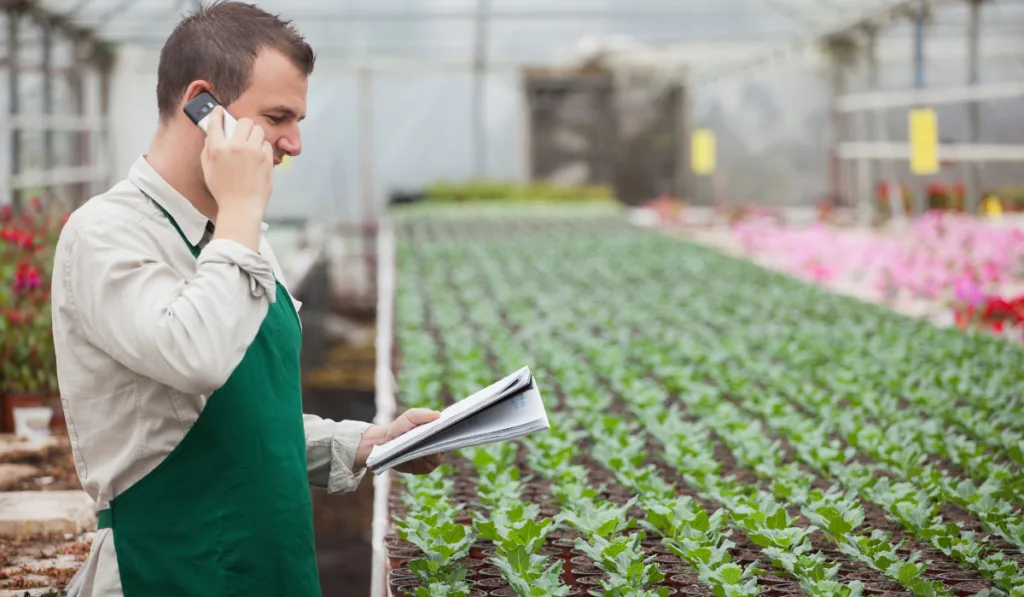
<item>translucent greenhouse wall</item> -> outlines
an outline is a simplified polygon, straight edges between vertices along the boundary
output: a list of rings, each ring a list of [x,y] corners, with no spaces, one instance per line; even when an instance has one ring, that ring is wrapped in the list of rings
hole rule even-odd
[[[715,129],[717,136],[719,175],[715,183],[719,197],[730,203],[748,202],[777,205],[810,205],[829,194],[831,71],[825,58],[791,63],[737,75],[693,89],[693,125]],[[925,39],[925,86],[968,85],[967,36],[952,37],[947,26],[943,39]],[[906,89],[914,86],[912,25],[904,23],[878,37],[879,81],[880,89]],[[980,81],[986,83],[1024,80],[1024,39],[1003,34],[987,38],[982,29]],[[1024,99],[988,101],[981,104],[981,143],[1024,143],[1024,132],[1018,124]],[[936,106],[941,142],[967,143],[968,109],[967,104]],[[1024,184],[1024,165],[1005,163],[981,164],[981,181],[986,189]],[[887,141],[906,141],[908,133],[907,110],[897,109],[885,112]],[[847,73],[847,92],[868,91],[868,67],[862,61]],[[907,162],[888,162],[888,174],[906,182],[913,181]],[[943,22],[963,21],[966,30],[966,9],[952,7],[943,11]],[[929,179],[965,179],[965,169],[958,164]],[[707,202],[713,197],[711,180],[701,180],[696,189],[698,201]],[[847,118],[848,141],[868,139],[857,135],[859,114]],[[845,162],[849,177],[856,178],[856,162]]]
[[[43,70],[44,56],[43,31],[39,23],[30,18],[20,18],[17,27],[19,72],[16,98],[19,116],[31,118],[45,114],[44,90],[48,79],[51,86],[51,114],[55,116],[94,117],[99,113],[99,77],[97,69],[76,58],[74,48],[68,37],[58,30],[51,32],[50,64],[53,75],[47,79]],[[98,157],[102,152],[101,135],[61,129],[49,132],[52,151],[50,164],[46,159],[46,132],[40,127],[30,127],[19,130],[17,160],[20,174],[89,166],[100,162]],[[11,45],[7,13],[0,11],[0,114],[11,114],[12,100],[8,57]],[[10,202],[15,191],[9,187],[14,166],[13,141],[8,126],[0,126],[0,205]],[[53,187],[18,185],[16,192],[23,200],[35,196],[52,196],[68,204],[92,190],[86,184],[59,184]],[[79,115],[79,96],[81,103]]]
[[[829,193],[830,76],[827,61],[820,57],[803,62],[794,60],[768,68],[752,68],[719,81],[692,86],[693,125],[714,127],[718,135],[719,171],[714,188],[721,199],[734,203],[809,205]],[[320,217],[350,221],[364,218],[358,73],[336,57],[346,51],[429,61],[465,63],[472,52],[473,22],[396,23],[336,26],[301,25],[321,54],[311,84],[308,121],[303,126],[304,154],[279,173],[270,215],[277,217]],[[521,181],[528,175],[520,76],[511,63],[541,65],[569,58],[581,37],[613,32],[654,40],[671,40],[709,47],[691,60],[695,64],[737,49],[735,42],[725,47],[720,38],[738,39],[750,31],[746,45],[793,37],[803,31],[799,25],[765,9],[759,0],[732,0],[705,10],[735,17],[661,22],[530,22],[528,32],[538,31],[537,39],[523,34],[522,23],[495,21],[488,50],[497,67],[486,79],[486,176]],[[472,76],[467,70],[446,72],[426,66],[421,69],[385,70],[374,73],[372,89],[373,137],[372,165],[373,197],[378,208],[393,189],[420,187],[443,178],[464,179],[475,175],[472,135]],[[146,46],[121,46],[114,81],[113,171],[117,179],[146,147],[156,121],[155,77],[159,46],[151,42]],[[925,41],[926,85],[967,84],[967,8],[959,3],[939,11]],[[1009,34],[1009,25],[1024,18],[1024,5],[985,5],[981,49],[981,82],[1021,80],[1024,75],[1024,38]],[[905,21],[880,35],[881,88],[896,89],[914,86],[912,25]],[[986,143],[1022,143],[1024,132],[1011,117],[1021,109],[1021,99],[982,103],[982,141]],[[940,134],[943,141],[965,142],[967,106],[940,106]],[[988,189],[1020,182],[1022,166],[1005,163],[982,165],[982,182]],[[907,131],[905,110],[887,112],[888,141],[906,140]],[[864,62],[848,76],[848,91],[867,89]],[[706,179],[695,187],[690,199],[708,203],[712,187]],[[910,180],[905,163],[893,163],[889,171]],[[945,170],[940,177],[963,178],[962,167]],[[513,8],[511,3],[496,2],[495,10]],[[594,7],[623,7],[611,0]],[[847,162],[849,174],[854,177],[855,164]]]
[[[392,188],[413,188],[447,177],[459,179],[473,175],[470,73],[377,72],[373,76],[372,89],[374,194],[379,206]],[[360,137],[359,75],[341,63],[319,59],[310,84],[307,121],[302,124],[303,155],[278,171],[270,212],[272,218],[319,217],[349,221],[362,219]],[[146,149],[157,120],[155,97],[157,50],[126,47],[120,53],[114,81],[114,104],[110,111],[119,116],[114,124],[115,173],[126,173],[132,162]],[[487,89],[487,171],[491,177],[519,180],[521,172],[518,76],[510,72],[488,74]]]

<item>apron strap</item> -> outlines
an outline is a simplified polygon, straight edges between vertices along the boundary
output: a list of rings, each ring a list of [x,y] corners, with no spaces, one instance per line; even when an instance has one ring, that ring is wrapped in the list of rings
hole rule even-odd
[[[191,244],[176,221],[163,206],[147,193],[136,185],[136,188],[160,210],[176,230],[181,238],[189,248],[193,255],[197,257],[201,251],[200,247]]]
[[[181,238],[189,248],[193,255],[198,256],[200,252],[200,248],[191,244],[176,221],[162,205],[140,188],[136,186],[137,189],[159,209],[175,229]],[[98,530],[112,528],[113,522],[112,509],[108,508],[97,512],[98,521]]]

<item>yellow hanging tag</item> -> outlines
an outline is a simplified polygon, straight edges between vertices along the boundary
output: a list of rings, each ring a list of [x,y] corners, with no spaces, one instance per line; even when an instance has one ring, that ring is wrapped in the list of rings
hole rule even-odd
[[[939,173],[938,141],[938,125],[936,112],[929,108],[918,108],[910,110],[909,129],[911,152],[910,166],[912,173],[920,175]]]
[[[704,175],[708,175],[714,173],[716,165],[716,141],[714,132],[707,129],[698,129],[692,134],[691,151],[692,155],[691,159],[693,171],[697,174]]]

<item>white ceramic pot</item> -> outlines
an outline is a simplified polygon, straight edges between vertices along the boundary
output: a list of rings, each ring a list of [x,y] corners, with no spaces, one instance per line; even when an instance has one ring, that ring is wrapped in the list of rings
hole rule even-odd
[[[35,407],[15,407],[13,411],[15,435],[32,439],[44,439],[50,437],[50,422],[53,415],[53,409],[49,407],[33,406]]]

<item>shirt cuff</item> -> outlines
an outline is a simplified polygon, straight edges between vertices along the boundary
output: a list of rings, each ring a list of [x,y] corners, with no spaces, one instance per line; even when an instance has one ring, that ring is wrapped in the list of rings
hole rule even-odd
[[[307,457],[310,485],[317,488],[326,490],[330,493],[353,491],[357,488],[366,472],[365,466],[355,471],[355,456],[363,434],[373,424],[367,422],[348,420],[338,422],[306,414],[304,418],[307,446]]]
[[[331,465],[327,488],[328,493],[335,493],[345,491],[354,491],[358,486],[368,470],[365,466],[355,469],[355,457],[362,436],[366,429],[372,426],[371,423],[352,421],[339,422],[339,431],[331,437]]]
[[[201,267],[205,263],[218,263],[235,265],[243,272],[249,276],[250,291],[254,297],[265,297],[272,303],[276,302],[276,281],[271,263],[266,258],[235,241],[228,239],[214,239],[203,248],[197,260],[197,267]]]

